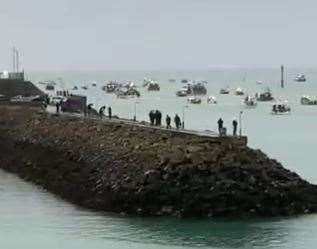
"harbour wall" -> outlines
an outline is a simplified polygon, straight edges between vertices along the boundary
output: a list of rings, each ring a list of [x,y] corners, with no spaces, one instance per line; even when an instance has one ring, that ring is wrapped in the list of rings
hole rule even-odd
[[[263,152],[246,147],[246,138],[222,137],[209,137],[144,127],[120,122],[104,122],[76,117],[46,114],[33,107],[9,106],[0,106],[0,167],[38,185],[64,198],[81,206],[98,210],[115,212],[125,214],[154,216],[171,215],[180,217],[197,216],[270,216],[312,213],[317,211],[317,187],[304,180],[295,173],[288,170],[275,160],[268,158]]]

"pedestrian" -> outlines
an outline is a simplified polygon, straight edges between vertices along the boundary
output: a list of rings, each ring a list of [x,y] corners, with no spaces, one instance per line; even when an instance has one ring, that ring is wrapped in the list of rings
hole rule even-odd
[[[181,120],[179,116],[178,115],[177,113],[174,118],[174,122],[175,122],[176,129],[179,129],[181,124]]]
[[[162,113],[158,110],[157,109],[155,115],[156,113],[155,117],[156,115],[156,126],[161,126]]]
[[[232,123],[233,127],[233,136],[236,136],[237,134],[237,129],[238,123],[236,119],[234,119]]]
[[[223,122],[222,118],[220,118],[217,123],[218,123],[218,131],[220,135],[221,135],[221,134],[223,127]]]
[[[167,115],[166,118],[166,128],[169,129],[171,128],[171,119],[169,115]]]
[[[105,109],[106,109],[106,106],[102,106],[99,110],[99,115],[101,119],[103,118]]]
[[[59,113],[60,111],[60,102],[56,102],[55,107],[56,105],[56,113]]]
[[[108,108],[108,116],[110,120],[112,117],[112,109],[110,105]]]
[[[153,125],[154,125],[155,118],[155,114],[154,110],[151,110],[149,114],[150,124]]]

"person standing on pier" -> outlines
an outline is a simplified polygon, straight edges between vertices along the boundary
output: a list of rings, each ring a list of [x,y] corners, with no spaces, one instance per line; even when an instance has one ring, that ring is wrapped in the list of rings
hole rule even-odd
[[[112,117],[112,109],[110,105],[108,108],[108,116],[110,120]]]
[[[236,119],[234,119],[232,123],[233,127],[233,136],[236,136],[237,134],[237,129],[238,123]]]
[[[59,113],[60,111],[60,104],[61,106],[60,102],[56,102],[55,106],[56,104],[56,113]]]
[[[149,114],[150,124],[153,125],[154,125],[155,118],[155,114],[154,110],[151,110]]]
[[[218,131],[220,135],[222,132],[223,126],[223,122],[222,118],[220,118],[217,123],[218,123]]]
[[[158,110],[157,109],[155,114],[156,122],[156,126],[161,126],[162,113]]]
[[[179,129],[181,125],[181,120],[179,116],[177,115],[179,114],[176,114],[174,120],[176,127],[176,129]]]
[[[101,119],[103,118],[105,109],[106,109],[106,106],[102,106],[99,110],[99,115]]]
[[[169,115],[167,115],[166,118],[166,127],[167,129],[171,129],[171,119]]]

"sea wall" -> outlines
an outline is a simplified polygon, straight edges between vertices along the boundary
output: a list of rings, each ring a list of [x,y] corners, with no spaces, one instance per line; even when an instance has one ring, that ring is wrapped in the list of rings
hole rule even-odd
[[[289,215],[316,212],[317,208],[317,187],[308,183],[295,173],[286,169],[278,162],[269,158],[261,151],[248,148],[245,141],[231,138],[212,138],[142,127],[121,123],[92,120],[46,114],[33,107],[20,107],[0,106],[0,167],[8,171],[13,172],[25,179],[35,183],[56,194],[79,205],[99,210],[130,214],[158,216],[163,215],[173,215],[181,217],[196,216],[263,216]]]

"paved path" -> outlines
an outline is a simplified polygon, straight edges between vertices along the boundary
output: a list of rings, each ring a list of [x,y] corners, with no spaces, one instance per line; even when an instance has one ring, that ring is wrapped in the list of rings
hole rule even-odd
[[[182,129],[178,130],[174,128],[168,129],[162,126],[153,126],[148,123],[148,122],[144,121],[140,122],[127,119],[119,118],[114,118],[110,119],[106,117],[102,118],[94,116],[96,115],[90,116],[85,116],[82,114],[70,113],[60,112],[60,115],[68,116],[73,117],[79,117],[85,119],[98,120],[98,121],[114,123],[122,123],[130,125],[132,125],[144,128],[161,130],[170,131],[177,133],[182,133],[200,136],[207,137],[218,137],[218,133],[217,133],[213,131],[198,131],[194,130]],[[46,110],[47,112],[51,114],[55,114],[56,110],[55,106],[48,106]]]

